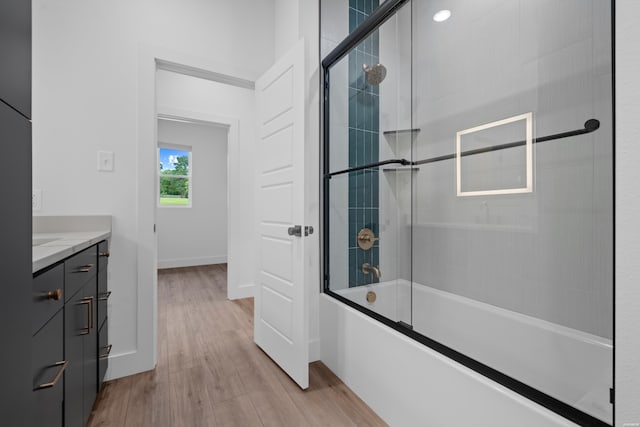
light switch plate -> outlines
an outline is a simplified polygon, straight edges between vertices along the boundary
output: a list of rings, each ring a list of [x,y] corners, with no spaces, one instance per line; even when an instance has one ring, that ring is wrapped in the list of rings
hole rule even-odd
[[[98,151],[98,171],[102,171],[111,172],[114,170],[114,153],[110,151]]]

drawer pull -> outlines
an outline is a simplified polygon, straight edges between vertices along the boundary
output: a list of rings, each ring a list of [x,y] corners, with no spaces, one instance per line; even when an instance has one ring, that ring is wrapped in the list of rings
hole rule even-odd
[[[82,328],[86,329],[79,333],[79,335],[85,335],[90,334],[93,327],[93,309],[92,305],[93,301],[93,297],[87,297],[77,304],[79,305],[87,305],[87,325]]]
[[[61,299],[63,293],[61,288],[59,288],[54,291],[51,291],[47,292],[46,297],[47,299],[56,300],[56,301]]]
[[[103,347],[100,349],[105,349],[107,350],[103,353],[99,355],[99,359],[103,359],[107,358],[110,354],[112,348],[112,344],[110,344],[108,345]]]
[[[100,252],[99,255],[101,257],[108,257],[106,258],[110,257],[110,252],[108,251],[104,252]]]
[[[61,377],[68,364],[68,361],[63,360],[52,365],[49,367],[54,367],[59,366],[61,367],[56,374],[54,378],[51,382],[41,384],[34,389],[34,391],[54,387],[57,383]]]
[[[108,292],[100,294],[98,298],[98,301],[104,301],[108,300],[111,295],[111,293],[113,292],[109,291]]]
[[[88,264],[84,266],[82,266],[72,272],[73,273],[86,273],[91,271],[95,266],[95,264]]]

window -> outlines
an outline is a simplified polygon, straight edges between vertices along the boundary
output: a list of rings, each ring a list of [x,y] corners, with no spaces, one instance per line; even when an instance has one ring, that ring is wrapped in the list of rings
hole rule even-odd
[[[191,147],[165,144],[160,144],[158,149],[159,167],[158,171],[159,187],[159,206],[165,207],[169,206],[178,207],[191,207],[192,193]]]

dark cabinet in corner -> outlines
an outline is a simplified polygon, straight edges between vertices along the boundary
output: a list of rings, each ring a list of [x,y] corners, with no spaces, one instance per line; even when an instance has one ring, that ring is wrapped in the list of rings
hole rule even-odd
[[[31,0],[1,0],[0,5],[0,99],[26,117],[31,118]]]
[[[33,425],[33,394],[31,353],[32,349],[31,298],[32,264],[31,241],[32,237],[31,208],[32,177],[31,124],[28,119],[31,115],[31,0],[0,0],[0,145],[5,161],[0,169],[0,180],[8,185],[2,186],[3,199],[10,202],[4,204],[0,232],[4,244],[0,264],[2,275],[0,286],[2,301],[0,305],[0,341],[2,348],[0,352],[0,365],[3,369],[0,384],[0,424],[15,427]]]

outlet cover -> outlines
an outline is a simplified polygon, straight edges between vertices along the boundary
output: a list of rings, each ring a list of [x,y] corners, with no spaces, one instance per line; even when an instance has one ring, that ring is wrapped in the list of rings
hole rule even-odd
[[[38,189],[36,189],[32,191],[32,211],[41,211],[42,209],[42,190]]]
[[[114,170],[114,153],[110,151],[98,151],[98,171],[102,171],[111,172]]]

